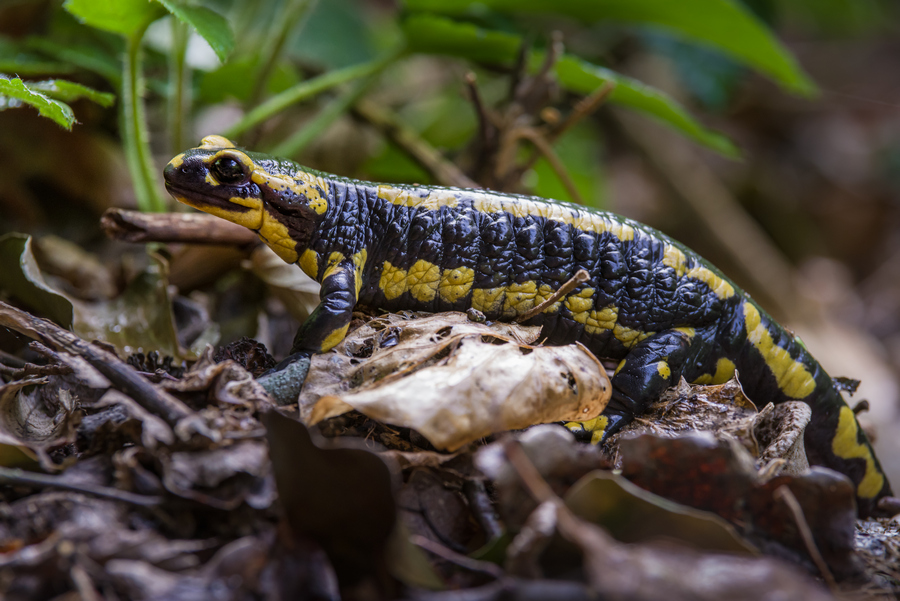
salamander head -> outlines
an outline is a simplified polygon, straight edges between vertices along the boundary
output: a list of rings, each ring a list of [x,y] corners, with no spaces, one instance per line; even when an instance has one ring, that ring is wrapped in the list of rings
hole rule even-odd
[[[321,216],[328,208],[328,182],[290,162],[276,159],[263,154],[244,151],[222,136],[212,135],[204,137],[199,147],[189,150],[173,158],[164,170],[166,188],[173,197],[180,202],[256,231],[265,242],[287,261],[294,262],[297,254],[305,248]]]

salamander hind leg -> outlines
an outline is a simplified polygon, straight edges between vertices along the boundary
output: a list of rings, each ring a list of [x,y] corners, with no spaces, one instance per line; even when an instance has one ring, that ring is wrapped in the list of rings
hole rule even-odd
[[[611,401],[599,417],[583,422],[567,422],[566,427],[575,434],[577,439],[598,444],[604,442],[613,434],[632,421],[637,414],[641,413],[647,404],[657,398],[679,378],[688,356],[693,337],[680,328],[659,333],[638,343],[620,363],[611,381],[613,389]]]

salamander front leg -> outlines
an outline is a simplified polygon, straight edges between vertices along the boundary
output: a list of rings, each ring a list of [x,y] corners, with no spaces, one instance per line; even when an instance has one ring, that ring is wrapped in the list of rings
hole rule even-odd
[[[294,340],[291,354],[258,380],[278,404],[292,404],[296,401],[309,368],[309,361],[312,355],[329,350],[342,341],[346,334],[357,298],[353,264],[336,266],[323,280],[320,293],[321,302],[298,330]]]
[[[637,344],[619,365],[612,379],[613,393],[609,404],[599,417],[583,422],[569,422],[565,425],[575,434],[577,439],[597,444],[604,442],[613,434],[632,421],[637,414],[641,413],[647,404],[657,398],[680,377],[693,338],[691,334],[683,330],[670,330],[650,337]]]

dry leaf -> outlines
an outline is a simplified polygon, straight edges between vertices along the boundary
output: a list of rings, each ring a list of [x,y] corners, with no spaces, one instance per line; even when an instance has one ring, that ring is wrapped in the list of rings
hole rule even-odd
[[[313,424],[353,408],[378,421],[414,428],[439,449],[453,450],[494,432],[523,428],[539,423],[589,419],[599,414],[607,404],[611,389],[605,370],[593,355],[581,346],[533,347],[519,341],[535,334],[527,330],[519,336],[514,325],[504,324],[499,332],[488,326],[466,321],[463,315],[442,314],[423,319],[396,323],[387,328],[374,329],[368,343],[355,336],[334,354],[339,356],[355,349],[371,349],[371,358],[356,360],[342,379],[354,387],[347,392],[320,397],[308,414],[308,421]]]

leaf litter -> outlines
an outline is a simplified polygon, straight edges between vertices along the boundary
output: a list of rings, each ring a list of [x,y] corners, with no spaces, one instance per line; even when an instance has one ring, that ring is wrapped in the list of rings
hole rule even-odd
[[[809,417],[806,405],[790,403],[757,411],[742,395],[738,380],[719,386],[678,385],[602,447],[580,443],[556,422],[594,417],[608,401],[609,383],[602,365],[581,347],[541,347],[538,330],[506,324],[479,324],[463,314],[358,316],[347,339],[331,352],[314,357],[297,403],[279,407],[257,380],[273,363],[263,347],[248,339],[204,354],[183,373],[156,356],[125,363],[112,347],[88,341],[8,305],[0,303],[0,324],[38,342],[18,350],[37,365],[0,355],[4,383],[0,391],[0,589],[8,599],[62,598],[73,594],[88,599],[529,599],[584,598],[683,599],[830,598],[834,595],[897,593],[898,522],[856,520],[852,487],[841,475],[807,465],[801,436]]]

